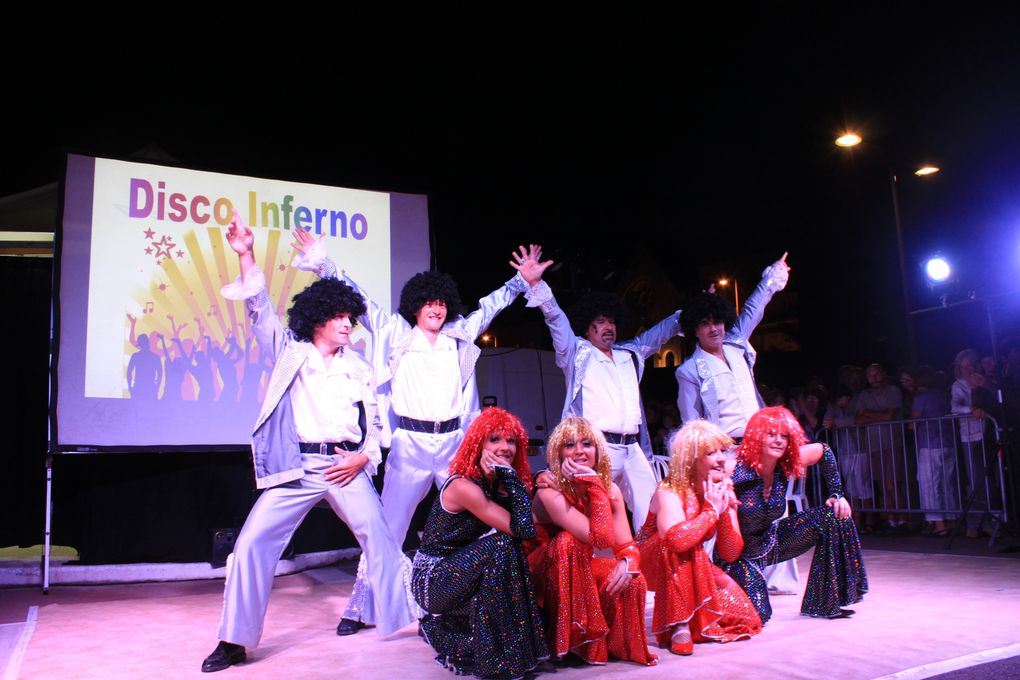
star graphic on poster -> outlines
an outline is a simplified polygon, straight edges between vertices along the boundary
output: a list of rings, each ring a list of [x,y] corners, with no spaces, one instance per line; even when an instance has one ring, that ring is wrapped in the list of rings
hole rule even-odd
[[[281,270],[281,272],[286,270],[286,265],[282,264],[281,264],[279,265],[278,266],[280,272]]]
[[[178,251],[177,249],[177,256],[178,258],[182,258],[184,255],[184,251],[179,249]]]
[[[176,243],[173,243],[172,238],[165,235],[164,234],[159,242],[154,242],[156,249],[155,258],[156,256],[157,261],[161,258],[172,258],[172,249],[176,247]]]
[[[145,250],[146,255],[147,254],[151,254],[153,253],[153,249],[151,247],[147,247]]]
[[[145,238],[150,240],[154,237],[155,231],[150,228],[146,229],[143,233],[145,234]]]
[[[165,291],[168,287],[169,286],[165,283],[163,283],[161,282],[158,287],[160,291]]]

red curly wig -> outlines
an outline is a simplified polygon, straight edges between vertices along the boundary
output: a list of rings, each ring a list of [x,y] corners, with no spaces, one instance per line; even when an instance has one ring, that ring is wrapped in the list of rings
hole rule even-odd
[[[760,474],[761,470],[760,457],[766,434],[770,432],[784,433],[789,435],[789,446],[778,463],[788,478],[800,478],[806,476],[806,467],[800,457],[800,447],[806,443],[806,437],[801,426],[789,410],[781,406],[762,408],[751,417],[745,429],[744,437],[738,449],[738,458],[747,466]]]
[[[488,407],[470,425],[449,467],[450,475],[459,475],[476,480],[481,479],[483,474],[478,464],[484,442],[492,435],[499,435],[516,440],[516,451],[512,462],[512,466],[530,494],[532,490],[531,470],[527,458],[528,436],[526,431],[518,418],[506,411],[497,407]]]

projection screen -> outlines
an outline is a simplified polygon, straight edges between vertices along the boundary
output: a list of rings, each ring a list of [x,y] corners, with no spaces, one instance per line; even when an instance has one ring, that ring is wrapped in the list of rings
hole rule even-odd
[[[300,227],[322,235],[331,258],[380,304],[394,310],[401,285],[414,273],[429,267],[428,209],[426,196],[313,185],[69,154],[64,178],[62,221],[58,228],[54,312],[56,356],[52,373],[51,448],[56,451],[118,451],[186,448],[200,450],[246,446],[272,363],[254,341],[244,303],[225,300],[218,291],[239,275],[237,258],[223,237],[235,208],[255,232],[255,255],[266,276],[268,290],[284,323],[291,297],[315,279],[313,274],[292,267],[291,231]],[[360,327],[351,341],[356,350],[367,353],[369,337]]]

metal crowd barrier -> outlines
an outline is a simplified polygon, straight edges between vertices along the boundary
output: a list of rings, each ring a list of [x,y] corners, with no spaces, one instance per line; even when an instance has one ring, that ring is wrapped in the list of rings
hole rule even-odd
[[[952,415],[936,418],[901,420],[864,425],[846,426],[823,431],[821,440],[829,444],[837,457],[845,495],[853,504],[854,512],[921,515],[927,520],[958,520],[966,506],[971,527],[987,512],[1005,523],[1009,521],[1007,510],[1007,489],[999,423],[989,416],[981,423],[969,415]],[[809,473],[809,486],[814,504],[825,500],[819,476]]]

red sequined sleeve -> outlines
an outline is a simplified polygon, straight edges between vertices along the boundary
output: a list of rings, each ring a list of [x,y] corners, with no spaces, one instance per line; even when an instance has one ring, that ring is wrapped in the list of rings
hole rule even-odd
[[[584,488],[588,495],[589,543],[596,548],[611,548],[615,542],[615,535],[611,503],[607,490],[602,486],[600,478],[595,475],[584,475],[573,478],[574,483]]]
[[[699,514],[694,517],[678,523],[670,528],[665,534],[663,542],[666,547],[673,552],[682,553],[688,551],[703,541],[708,534],[713,530],[718,520],[718,516],[714,507],[710,503],[706,503]]]
[[[737,562],[744,549],[744,543],[740,531],[739,526],[735,519],[727,512],[718,523],[716,548],[723,560],[729,563]]]
[[[615,545],[613,548],[614,557],[618,560],[626,560],[628,565],[627,572],[633,574],[640,573],[640,553],[633,540],[624,543]]]

